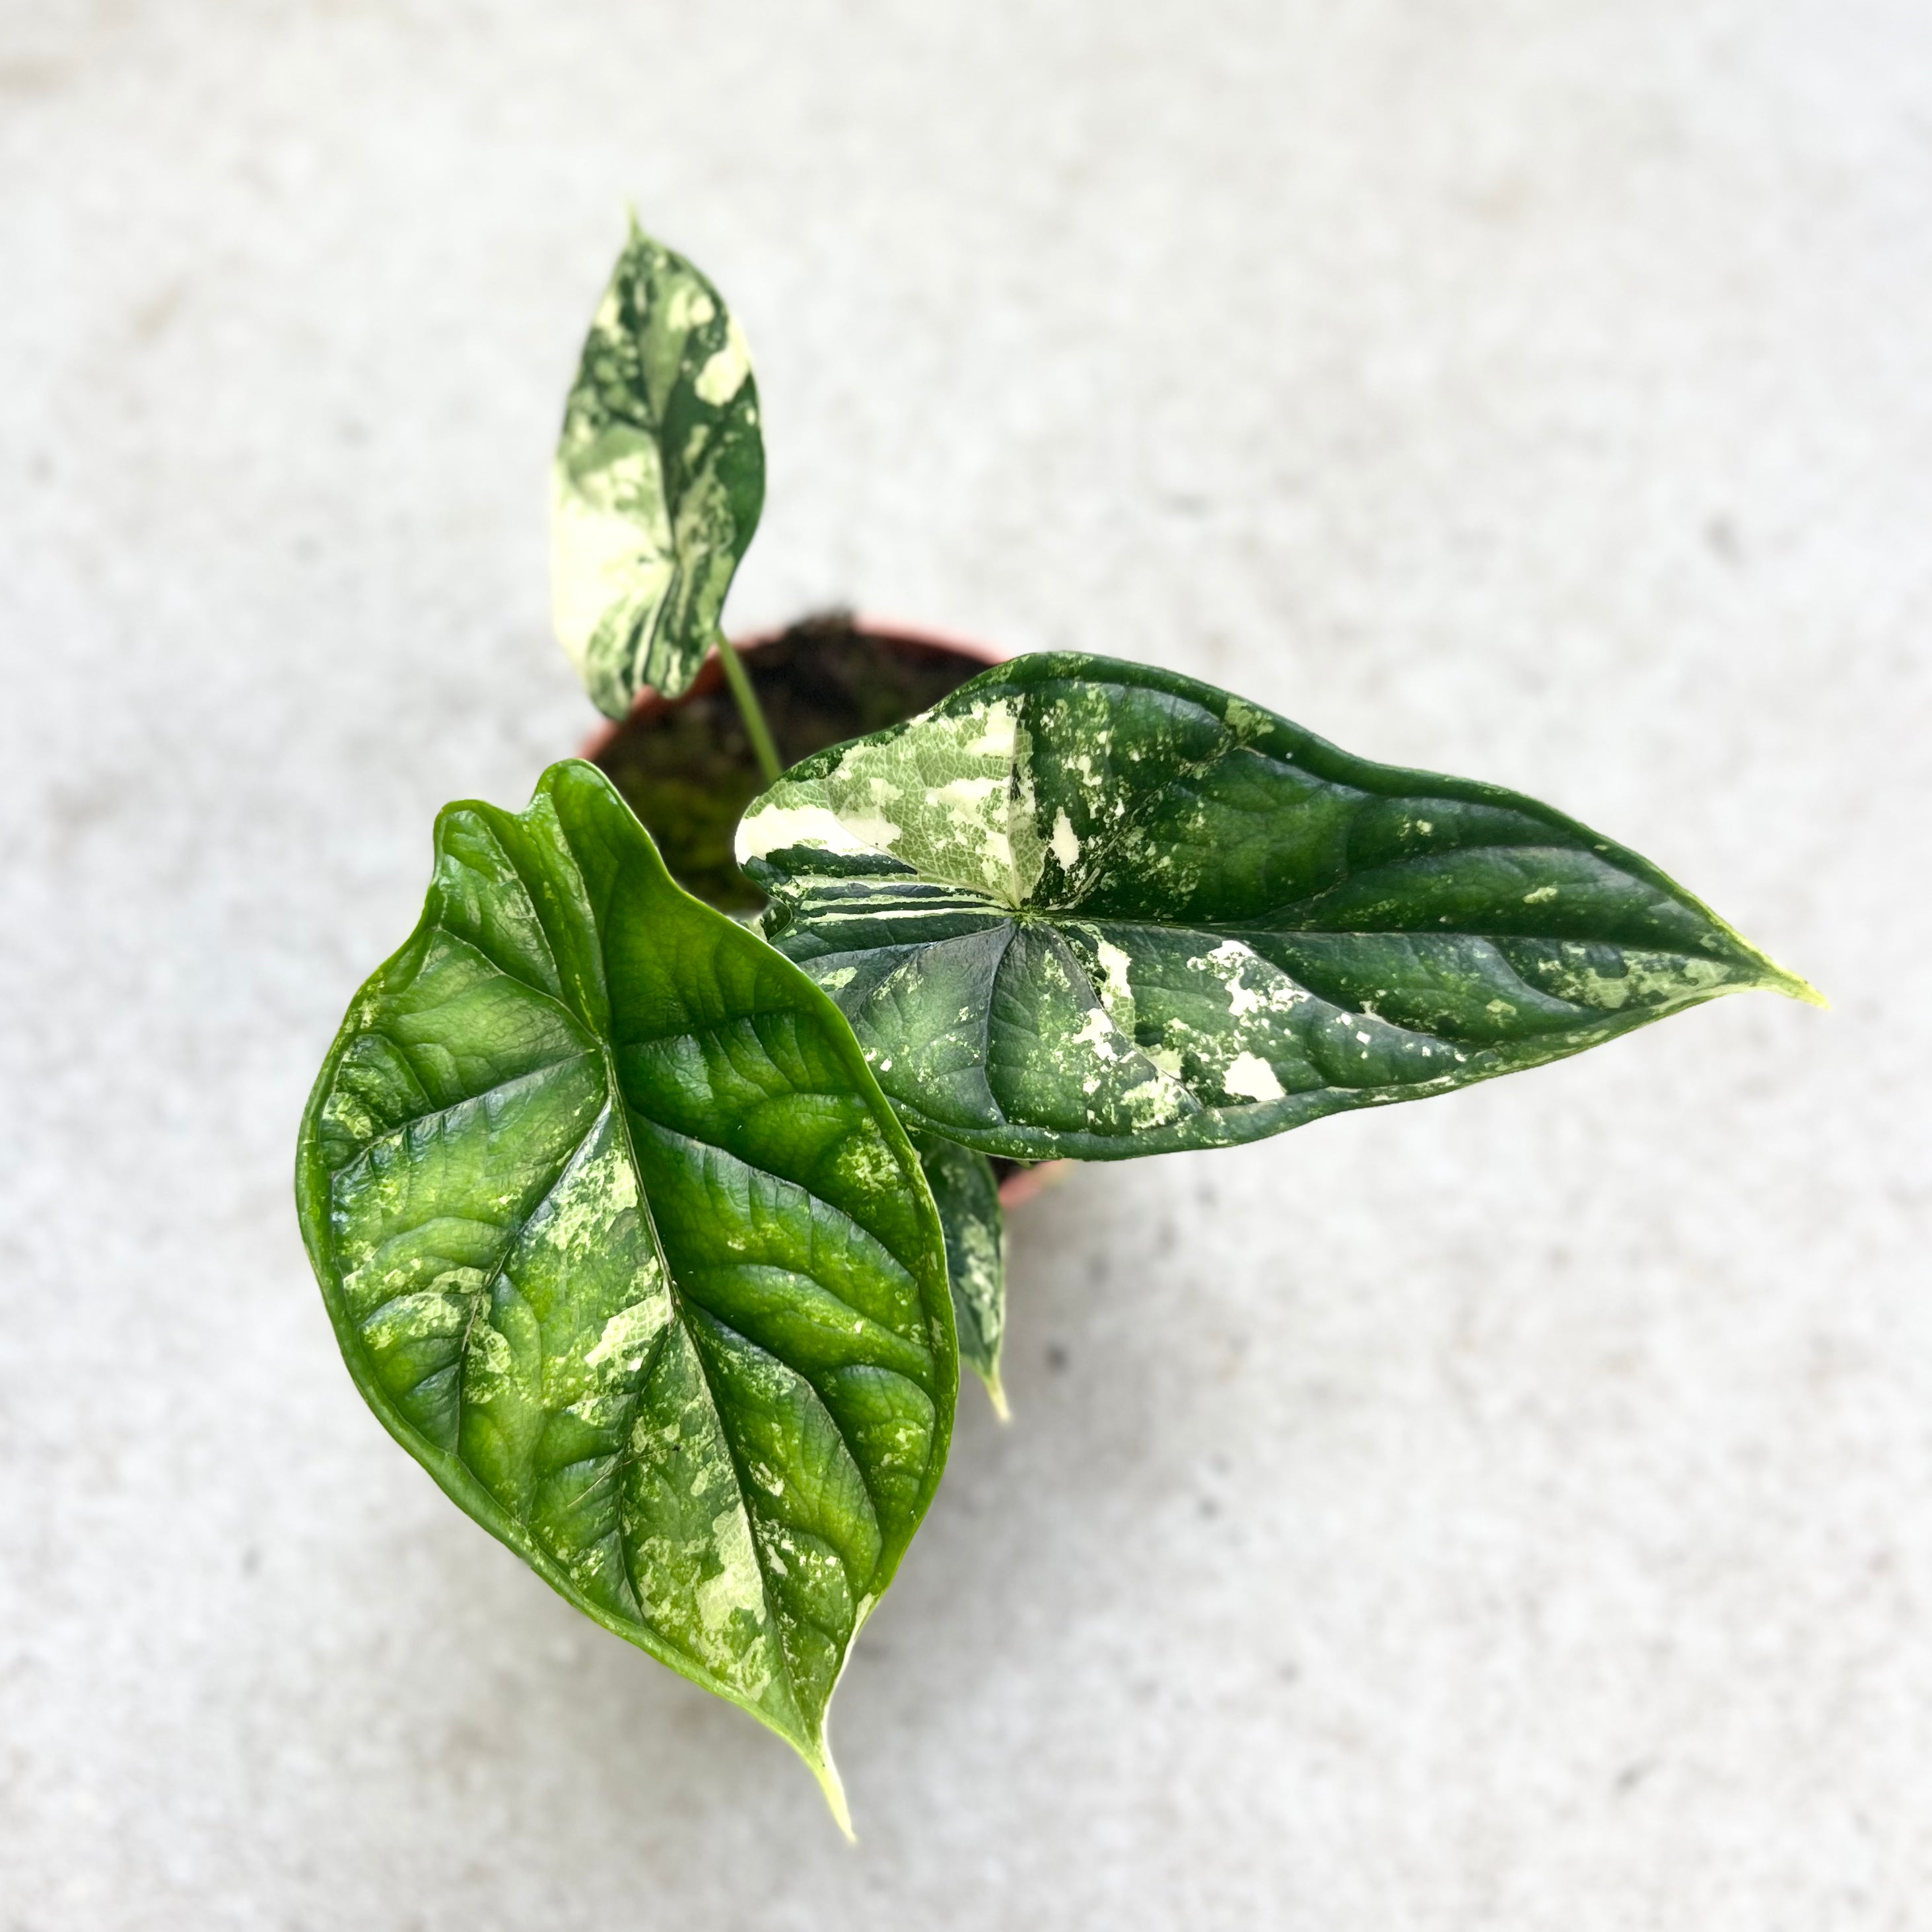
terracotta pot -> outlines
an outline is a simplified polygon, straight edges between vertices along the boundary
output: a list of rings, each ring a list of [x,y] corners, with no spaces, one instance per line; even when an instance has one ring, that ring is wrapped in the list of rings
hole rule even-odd
[[[949,633],[856,615],[849,622],[852,632],[905,655],[935,658],[957,656],[983,668],[1005,661],[1008,655],[981,643]],[[651,689],[641,693],[626,719],[602,722],[584,742],[578,755],[596,764],[627,726],[656,717],[669,710],[716,692],[723,684],[722,666],[715,653],[708,658],[689,688],[676,699],[668,699]],[[789,631],[761,632],[734,641],[736,650],[754,662],[758,652],[790,636]]]
[[[878,620],[854,616],[850,622],[850,632],[899,654],[936,664],[946,659],[964,660],[976,669],[1004,662],[1005,654],[974,640],[946,633]],[[715,653],[706,662],[686,693],[668,699],[652,691],[641,694],[628,718],[603,723],[584,742],[578,755],[600,766],[626,731],[700,699],[709,699],[723,686],[722,666]],[[1010,1210],[1065,1178],[1073,1163],[1060,1160],[1031,1165],[997,1160],[1001,1203]],[[793,632],[769,632],[736,640],[734,646],[754,668],[760,651],[791,638]]]

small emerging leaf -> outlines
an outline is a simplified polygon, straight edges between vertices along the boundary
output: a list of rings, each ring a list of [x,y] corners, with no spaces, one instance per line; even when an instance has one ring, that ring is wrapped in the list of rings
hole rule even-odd
[[[761,940],[676,889],[636,818],[595,768],[573,761],[552,766],[524,814],[459,803],[438,818],[433,881],[416,932],[359,992],[318,1078],[302,1127],[297,1182],[304,1232],[348,1366],[377,1416],[452,1497],[586,1614],[767,1724],[801,1752],[843,1812],[825,1741],[825,1712],[851,1641],[890,1578],[934,1491],[950,1440],[957,1372],[941,1232],[910,1147],[832,1004]]]
[[[998,1370],[1005,1318],[1004,1220],[996,1176],[986,1156],[934,1135],[916,1135],[914,1142],[943,1225],[959,1356],[982,1377],[998,1416],[1006,1420],[1009,1412]]]
[[[772,898],[766,930],[839,1002],[887,1094],[913,1125],[994,1155],[1108,1158],[1250,1141],[1346,1108],[1422,1097],[1565,1056],[1714,995],[1758,987],[1816,998],[1645,860],[1534,800],[1499,788],[1361,760],[1259,707],[1186,677],[1106,658],[1052,653],[995,667],[908,724],[808,758],[751,806],[737,834],[740,862]]]
[[[595,703],[608,716],[622,718],[645,686],[674,697],[688,687],[716,636],[725,594],[759,520],[765,470],[755,384],[744,337],[712,285],[692,264],[645,236],[634,226],[588,333],[566,408],[552,472],[552,589],[556,632]]]

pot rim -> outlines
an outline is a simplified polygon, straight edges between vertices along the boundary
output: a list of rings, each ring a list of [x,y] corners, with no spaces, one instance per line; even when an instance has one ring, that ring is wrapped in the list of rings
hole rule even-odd
[[[946,651],[979,661],[988,667],[1009,661],[1011,654],[962,634],[856,611],[849,616],[850,627],[855,632],[886,645]],[[595,764],[628,724],[718,690],[724,681],[722,662],[716,647],[710,650],[691,685],[675,698],[668,698],[651,687],[640,692],[629,712],[621,719],[604,719],[580,745],[577,756]],[[731,640],[733,648],[742,652],[780,640],[794,626],[763,630]]]

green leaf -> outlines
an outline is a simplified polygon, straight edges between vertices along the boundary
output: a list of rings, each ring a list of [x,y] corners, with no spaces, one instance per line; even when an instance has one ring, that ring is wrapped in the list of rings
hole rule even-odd
[[[1188,678],[1106,658],[1054,653],[995,667],[908,724],[808,758],[749,808],[737,835],[740,862],[772,897],[766,932],[839,1001],[888,1096],[911,1124],[994,1155],[1106,1159],[1254,1140],[1343,1108],[1424,1096],[1567,1055],[1714,995],[1757,987],[1817,998],[1641,857],[1517,793],[1360,760],[1262,708]]]
[[[376,1414],[452,1497],[586,1614],[767,1724],[797,1748],[844,1812],[825,1739],[825,1712],[852,1639],[892,1576],[938,1484],[950,1436],[958,1375],[941,1232],[913,1150],[831,1002],[758,937],[676,888],[643,829],[600,772],[574,760],[552,766],[521,815],[476,803],[453,804],[437,820],[434,878],[415,934],[358,992],[317,1080],[302,1130],[297,1184],[303,1231],[348,1366]]]
[[[996,1175],[986,1156],[936,1136],[921,1133],[913,1141],[942,1222],[959,1355],[984,1381],[997,1414],[1004,1421],[1010,1414],[998,1369],[1005,1318],[1004,1221]]]
[[[743,335],[711,284],[689,262],[641,234],[634,225],[591,326],[566,407],[552,471],[552,584],[555,628],[594,701],[608,716],[622,718],[645,686],[674,697],[688,687],[716,636],[726,592],[758,522],[765,484],[757,390]]]

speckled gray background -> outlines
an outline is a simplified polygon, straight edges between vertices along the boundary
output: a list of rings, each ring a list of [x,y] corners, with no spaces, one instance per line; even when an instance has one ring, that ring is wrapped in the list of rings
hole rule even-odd
[[[1932,22],[1921,0],[1319,0],[484,5],[3,0],[0,24],[0,1908],[4,1930],[1302,1928],[1316,1932],[1831,1932],[1932,1924],[1932,1324],[1927,1283],[1928,624],[1932,624]],[[1024,648],[1096,646],[1220,680],[1367,753],[1520,785],[1648,852],[1835,998],[1834,1012],[1733,1000],[1557,1069],[1236,1151],[1087,1172],[1017,1228],[1007,1431],[968,1389],[946,1486],[842,1690],[835,1730],[862,1840],[848,1850],[782,1746],[581,1620],[448,1504],[367,1415],[339,1364],[295,1233],[288,1171],[300,1102],[350,991],[413,920],[436,805],[466,794],[514,803],[592,721],[546,631],[544,466],[564,385],[629,200],[729,292],[760,358],[772,488],[732,612],[748,628],[839,599]]]

